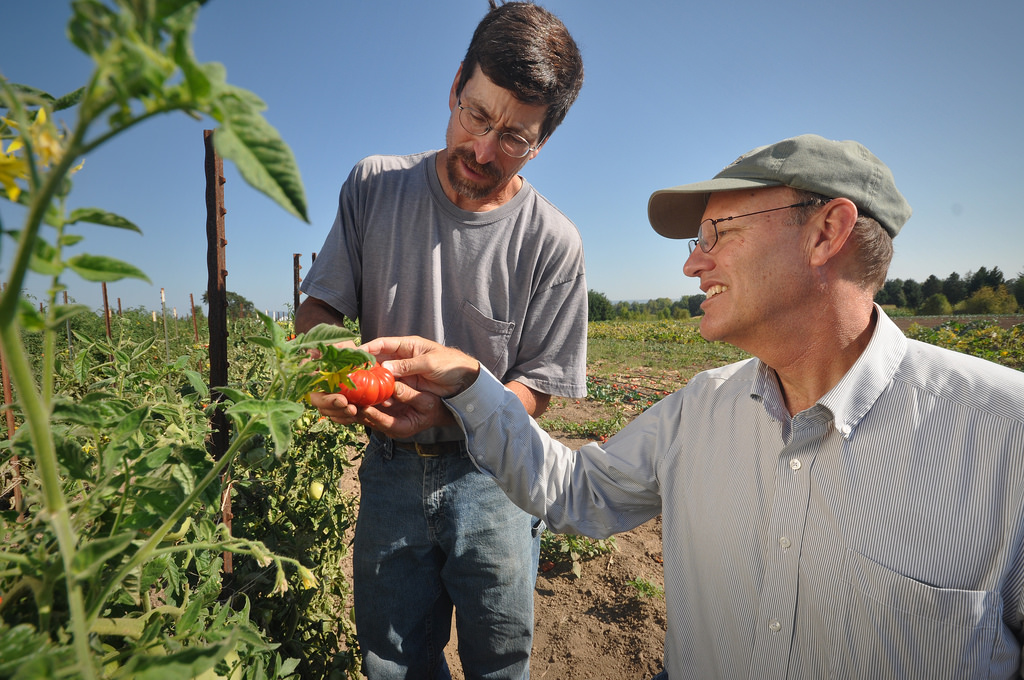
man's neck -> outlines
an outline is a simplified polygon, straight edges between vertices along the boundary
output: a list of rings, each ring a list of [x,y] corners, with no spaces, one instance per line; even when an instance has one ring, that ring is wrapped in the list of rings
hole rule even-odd
[[[783,398],[791,416],[811,407],[835,386],[850,369],[865,350],[874,332],[877,322],[873,305],[870,310],[856,318],[844,318],[826,326],[819,325],[818,332],[806,334],[800,350],[792,353],[787,357],[779,356],[764,362],[776,371]]]

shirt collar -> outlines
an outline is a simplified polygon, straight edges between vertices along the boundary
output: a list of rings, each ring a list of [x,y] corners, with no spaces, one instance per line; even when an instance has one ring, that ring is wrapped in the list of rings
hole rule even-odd
[[[854,364],[835,386],[818,401],[816,406],[825,407],[833,417],[835,429],[845,438],[849,438],[853,431],[890,383],[907,350],[907,340],[904,334],[876,303],[874,311],[876,323],[872,337],[864,351]],[[784,422],[788,419],[774,370],[759,360],[757,375],[751,386],[750,396],[762,402],[770,415]]]

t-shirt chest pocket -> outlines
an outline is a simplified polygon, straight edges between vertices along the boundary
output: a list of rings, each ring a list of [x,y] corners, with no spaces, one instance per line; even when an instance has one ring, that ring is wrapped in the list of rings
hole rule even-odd
[[[446,345],[456,347],[472,355],[497,377],[501,378],[507,370],[509,363],[508,351],[510,339],[516,327],[514,322],[502,321],[491,317],[481,311],[468,300],[463,300],[459,308],[458,318],[454,320],[455,324],[446,329]]]

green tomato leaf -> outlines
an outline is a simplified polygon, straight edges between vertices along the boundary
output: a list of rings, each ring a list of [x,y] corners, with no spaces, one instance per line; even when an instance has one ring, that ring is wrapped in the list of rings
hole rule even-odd
[[[187,379],[195,392],[205,399],[209,399],[209,389],[205,381],[198,372],[190,370],[185,370],[184,373]]]
[[[211,670],[233,650],[236,645],[237,631],[233,631],[222,643],[209,646],[192,646],[177,652],[161,656],[156,655],[134,654],[124,669],[128,673],[122,677],[130,677],[134,680],[165,680],[169,678],[190,678],[205,677],[205,673]],[[175,628],[186,628],[179,622]],[[201,601],[199,607],[206,606]]]
[[[84,581],[97,574],[107,561],[124,550],[134,538],[133,533],[123,532],[115,535],[90,541],[77,550],[72,560],[72,568],[75,578],[79,581]]]
[[[81,87],[60,97],[53,102],[52,109],[55,112],[67,109],[77,105],[81,100],[85,91],[85,87]]]
[[[212,79],[223,83],[224,77],[211,79],[207,69],[195,61],[193,50],[189,38],[189,32],[192,24],[191,20],[174,34],[172,53],[175,62],[181,70],[184,77],[184,81],[192,98],[201,102],[209,99],[213,90]],[[224,73],[223,66],[219,72]],[[215,68],[213,73],[217,72]]]
[[[277,345],[282,345],[285,343],[284,330],[280,325],[276,323],[272,317],[257,311],[256,313],[261,322],[267,330],[268,335],[273,341],[267,347],[273,347]],[[250,337],[249,340],[253,340],[256,338]]]
[[[73,211],[69,217],[68,224],[80,222],[84,222],[103,225],[132,231],[142,234],[140,228],[127,219],[115,214],[96,208],[80,208]]]
[[[18,301],[18,311],[19,323],[25,330],[33,332],[39,332],[46,329],[45,319],[36,307],[27,299],[21,297]]]
[[[293,153],[273,127],[258,112],[263,106],[261,101],[249,92],[232,86],[225,86],[214,106],[213,117],[222,123],[213,135],[215,148],[222,157],[235,163],[244,180],[254,188],[269,197],[290,213],[309,223],[303,185]]]
[[[296,346],[302,348],[317,348],[321,345],[332,345],[339,342],[351,340],[356,340],[357,336],[345,327],[324,323],[317,325],[304,334],[297,336],[293,343]]]
[[[116,426],[113,430],[108,430],[108,435],[112,442],[120,442],[136,433],[150,414],[150,409],[147,405],[131,411],[119,420]]]
[[[74,14],[68,28],[68,34],[71,42],[84,52],[97,58],[103,52],[110,37],[117,34],[116,27],[116,16],[110,9],[98,2],[77,2],[72,5]]]
[[[228,400],[236,404],[247,402],[253,398],[251,395],[237,389],[228,387],[217,387],[213,389],[223,395]]]
[[[83,254],[72,257],[67,263],[69,267],[87,281],[100,282],[109,282],[116,281],[126,278],[137,278],[151,283],[150,279],[140,270],[132,265],[110,257]]]
[[[64,270],[65,264],[60,260],[58,250],[45,240],[36,236],[29,263],[30,271],[49,277],[57,276]],[[6,232],[15,239],[20,240],[22,233],[19,229]]]
[[[372,355],[363,350],[352,348],[339,348],[333,345],[320,345],[321,358],[315,361],[316,368],[323,372],[333,372],[342,371],[348,373],[351,369],[368,364],[373,365],[376,361]]]
[[[62,305],[56,306],[53,310],[54,317],[51,324],[50,328],[54,329],[58,328],[67,321],[76,316],[82,314],[90,313],[92,311],[87,306],[78,304]]]
[[[274,441],[274,453],[278,458],[290,447],[292,439],[291,423],[301,417],[305,409],[302,404],[285,400],[268,399],[263,401],[249,400],[237,403],[228,408],[227,412],[234,417],[248,416],[261,422],[269,431]]]
[[[270,349],[274,349],[274,343],[271,339],[261,336],[251,336],[247,338],[247,342]]]

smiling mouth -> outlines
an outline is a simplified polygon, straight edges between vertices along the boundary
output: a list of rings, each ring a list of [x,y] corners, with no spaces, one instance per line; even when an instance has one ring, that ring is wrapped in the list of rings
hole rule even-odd
[[[710,287],[705,291],[706,299],[710,299],[718,295],[727,291],[729,287],[722,285],[715,285]]]

